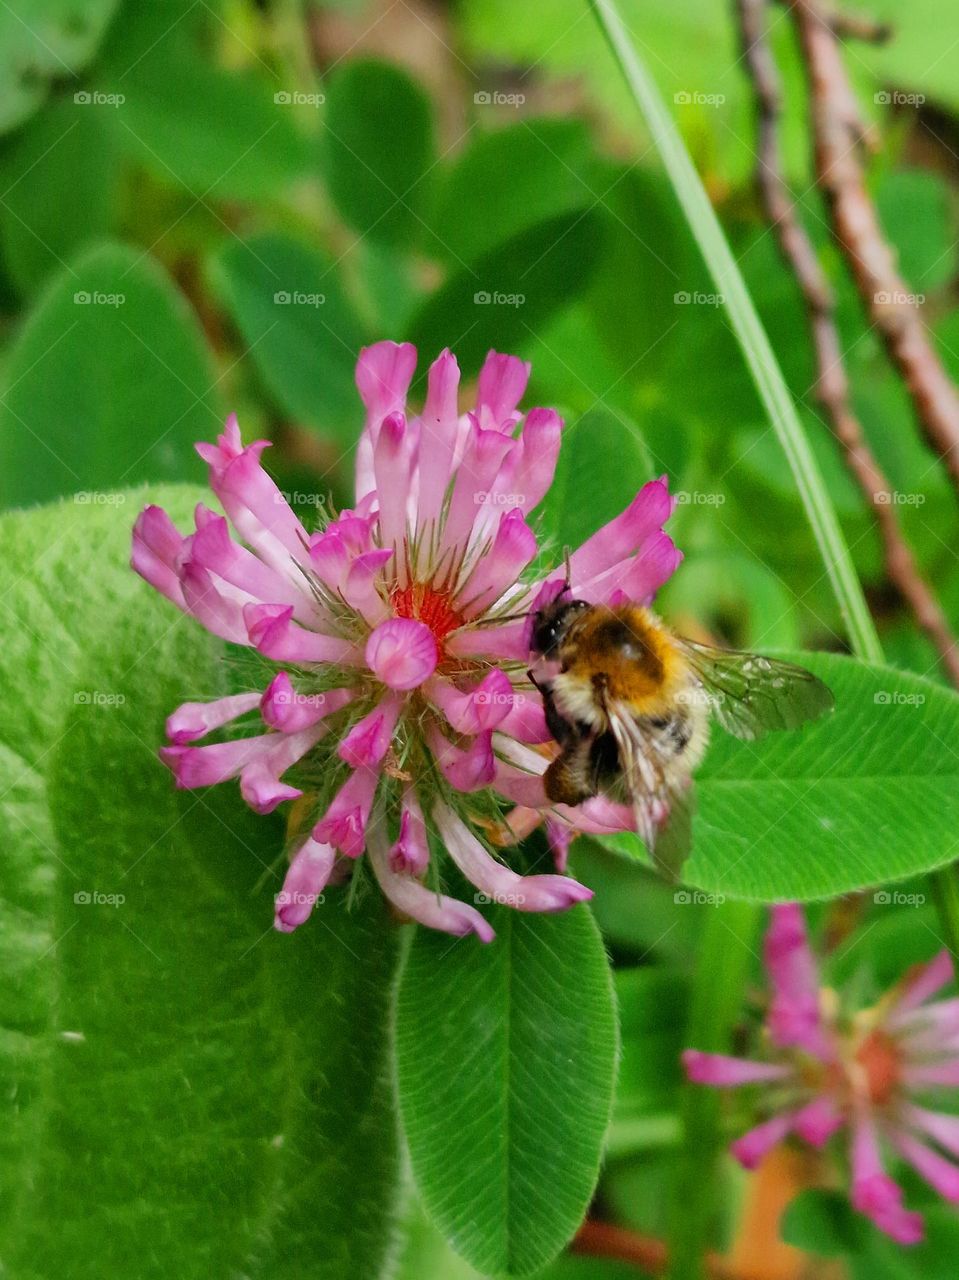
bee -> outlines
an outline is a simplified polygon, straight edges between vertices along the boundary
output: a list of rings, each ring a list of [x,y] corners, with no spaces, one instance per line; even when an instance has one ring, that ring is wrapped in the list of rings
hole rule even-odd
[[[793,729],[832,710],[835,701],[828,687],[803,667],[763,656],[704,645],[677,635],[651,609],[637,604],[595,605],[573,598],[567,584],[553,600],[540,606],[531,616],[531,680],[542,696],[547,724],[560,749],[543,776],[546,795],[552,802],[573,807],[598,794],[627,800],[633,807],[638,832],[650,853],[672,875],[689,853],[694,797],[691,775],[705,754],[712,719],[738,738],[751,740],[769,731]]]

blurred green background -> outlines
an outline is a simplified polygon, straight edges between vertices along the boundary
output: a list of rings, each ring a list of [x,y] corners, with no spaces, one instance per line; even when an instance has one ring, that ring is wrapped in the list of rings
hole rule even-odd
[[[619,509],[646,477],[666,471],[682,498],[671,531],[688,558],[661,605],[685,629],[756,647],[842,647],[841,624],[791,477],[677,205],[585,4],[577,0],[309,4],[293,0],[9,0],[0,6],[0,379],[0,503],[19,508],[70,495],[93,506],[131,484],[204,479],[192,442],[213,437],[228,410],[237,410],[245,438],[270,437],[269,464],[296,506],[326,488],[347,504],[360,411],[352,374],[359,346],[384,337],[416,342],[425,363],[447,345],[472,377],[490,346],[532,359],[530,402],[556,404],[572,424],[557,482],[569,525],[581,516],[584,534]],[[720,0],[631,0],[622,7],[712,195],[808,428],[892,661],[934,676],[936,658],[888,588],[870,515],[816,409],[805,311],[756,200],[753,112],[731,5]],[[947,369],[959,377],[959,316],[956,305],[959,8],[945,0],[876,1],[867,12],[894,20],[895,38],[884,47],[852,45],[847,60],[863,111],[878,133],[868,178],[885,229]],[[616,961],[626,1044],[610,1157],[598,1202],[603,1216],[655,1237],[667,1234],[678,1131],[676,1062],[703,921],[726,908],[690,905],[677,929],[672,890],[581,840],[576,869],[596,887],[599,919]],[[956,506],[940,465],[919,438],[911,407],[840,263],[812,177],[805,90],[790,23],[774,9],[772,40],[785,85],[787,173],[838,294],[842,341],[862,426],[903,503],[903,525],[920,562],[959,627]],[[916,913],[872,908],[871,942],[854,956],[890,970],[929,954],[930,905]],[[470,1276],[413,1210],[402,1258],[404,1280]],[[943,1219],[913,1272],[869,1246],[855,1265],[857,1276],[950,1275],[956,1224]],[[611,1280],[635,1271],[592,1259],[565,1259],[550,1275]],[[733,1221],[745,1193],[742,1177],[730,1173],[725,1217]]]

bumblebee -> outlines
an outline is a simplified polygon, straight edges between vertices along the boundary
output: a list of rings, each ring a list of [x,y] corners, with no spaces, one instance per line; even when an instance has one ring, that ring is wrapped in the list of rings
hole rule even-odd
[[[568,587],[532,615],[530,679],[542,695],[547,724],[560,749],[543,776],[547,796],[552,802],[573,807],[600,793],[632,803],[640,836],[665,869],[674,874],[689,851],[693,804],[692,773],[705,754],[712,719],[740,739],[755,739],[768,731],[792,729],[833,709],[834,699],[828,687],[804,668],[771,658],[699,644],[674,633],[648,608],[630,603],[610,607],[573,599]]]

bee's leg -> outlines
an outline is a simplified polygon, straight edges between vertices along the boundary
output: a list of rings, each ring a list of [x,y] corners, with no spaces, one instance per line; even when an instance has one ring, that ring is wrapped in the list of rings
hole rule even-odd
[[[593,779],[590,759],[591,741],[587,738],[576,738],[567,742],[562,751],[551,763],[544,774],[544,785],[547,797],[553,802],[573,806],[577,805],[598,794]]]

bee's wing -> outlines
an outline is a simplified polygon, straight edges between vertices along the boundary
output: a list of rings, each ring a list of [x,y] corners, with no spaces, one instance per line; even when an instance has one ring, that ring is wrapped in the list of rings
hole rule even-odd
[[[721,726],[736,737],[748,740],[757,738],[770,731],[793,729],[834,709],[834,697],[829,688],[813,674],[798,665],[741,651],[727,651],[684,639],[677,639],[678,644],[697,678],[712,712]]]
[[[692,785],[688,786],[681,797],[669,787],[663,762],[670,754],[670,748],[660,740],[661,734],[638,719],[627,704],[614,702],[606,705],[607,718],[617,745],[620,764],[635,815],[638,832],[653,860],[666,877],[674,880],[691,849]]]

